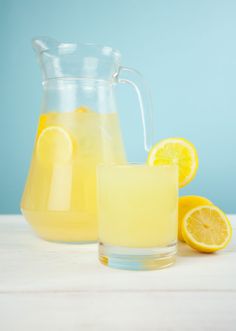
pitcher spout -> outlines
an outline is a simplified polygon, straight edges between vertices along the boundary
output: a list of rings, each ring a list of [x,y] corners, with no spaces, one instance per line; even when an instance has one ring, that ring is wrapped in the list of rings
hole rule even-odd
[[[41,36],[33,38],[32,42],[32,46],[35,51],[38,55],[45,51],[49,50],[53,48],[58,47],[59,43],[58,41],[50,37],[44,36]]]
[[[85,44],[69,42],[60,42],[50,37],[43,36],[41,37],[37,37],[33,39],[32,44],[34,50],[38,58],[42,72],[44,81],[50,79],[89,79],[106,80],[113,81],[113,74],[117,72],[120,64],[120,55],[119,51],[107,46],[92,44]]]

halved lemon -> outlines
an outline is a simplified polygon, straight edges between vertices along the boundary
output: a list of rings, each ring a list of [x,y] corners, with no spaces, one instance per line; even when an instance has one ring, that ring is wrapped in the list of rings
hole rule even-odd
[[[202,205],[213,205],[213,203],[205,197],[193,195],[191,196],[183,196],[179,198],[178,207],[178,239],[182,241],[184,241],[182,234],[182,226],[183,220],[186,214],[192,209]]]
[[[73,142],[70,134],[63,128],[59,126],[49,126],[42,131],[38,138],[37,143],[37,155],[40,160],[45,163],[64,163],[70,161],[72,157],[73,151]]]
[[[189,244],[193,248],[201,252],[210,253],[225,248],[229,242],[231,238],[232,234],[232,228],[230,223],[227,217],[218,207],[214,206],[199,206],[189,211],[185,216],[183,221],[182,230],[183,237],[187,244]]]
[[[151,148],[148,157],[148,161],[147,161],[149,165],[170,165],[174,164],[179,166],[179,187],[182,187],[186,185],[195,177],[198,167],[198,155],[196,149],[193,144],[185,139],[181,138],[169,138],[162,140]]]

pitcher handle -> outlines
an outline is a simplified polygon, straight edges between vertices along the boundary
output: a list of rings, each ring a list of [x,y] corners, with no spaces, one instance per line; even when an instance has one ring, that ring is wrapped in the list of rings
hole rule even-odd
[[[124,84],[128,84],[132,86],[136,92],[138,97],[141,115],[143,129],[144,147],[147,152],[149,151],[152,146],[153,142],[153,116],[151,102],[150,93],[149,89],[144,80],[142,75],[137,71],[131,68],[121,66],[118,71],[115,75],[116,82]]]

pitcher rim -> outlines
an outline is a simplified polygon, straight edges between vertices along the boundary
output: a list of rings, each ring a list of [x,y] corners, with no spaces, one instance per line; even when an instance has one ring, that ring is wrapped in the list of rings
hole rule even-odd
[[[72,46],[79,46],[84,47],[82,46],[88,47],[95,48],[102,52],[103,49],[106,49],[110,51],[111,53],[112,54],[119,58],[121,57],[121,52],[116,48],[112,47],[112,46],[99,43],[89,42],[72,42],[66,41],[62,42],[58,41],[55,38],[55,42],[57,42],[57,45],[52,46],[45,49],[39,50],[37,50],[37,53],[40,55],[44,53],[47,53],[49,50],[58,49],[63,45]],[[34,46],[36,41],[42,39],[46,37],[44,36],[39,36],[32,38],[32,45]],[[32,47],[35,49],[36,49],[36,47]]]

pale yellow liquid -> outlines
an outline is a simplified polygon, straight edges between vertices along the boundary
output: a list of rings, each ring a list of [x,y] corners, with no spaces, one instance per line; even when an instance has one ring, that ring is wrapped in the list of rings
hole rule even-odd
[[[113,113],[109,114],[98,114],[92,111],[86,112],[75,112],[66,113],[58,113],[54,112],[42,114],[40,118],[39,124],[31,166],[28,178],[22,200],[22,211],[25,217],[39,235],[47,240],[71,242],[81,242],[96,241],[98,236],[96,192],[96,166],[101,163],[124,163],[125,159],[120,130],[117,114]],[[51,155],[44,155],[45,162],[39,159],[37,150],[39,137],[45,128],[49,128],[55,126],[62,128],[68,132],[73,142],[73,153],[71,159],[67,162],[60,163],[56,159],[54,163]],[[48,158],[51,162],[46,162]]]
[[[155,167],[143,166],[132,166],[102,166],[98,167],[98,184],[99,232],[99,241],[105,244],[128,247],[143,248],[157,247],[170,245],[176,242],[177,238],[177,230],[178,182],[178,170],[176,166],[159,166]]]

